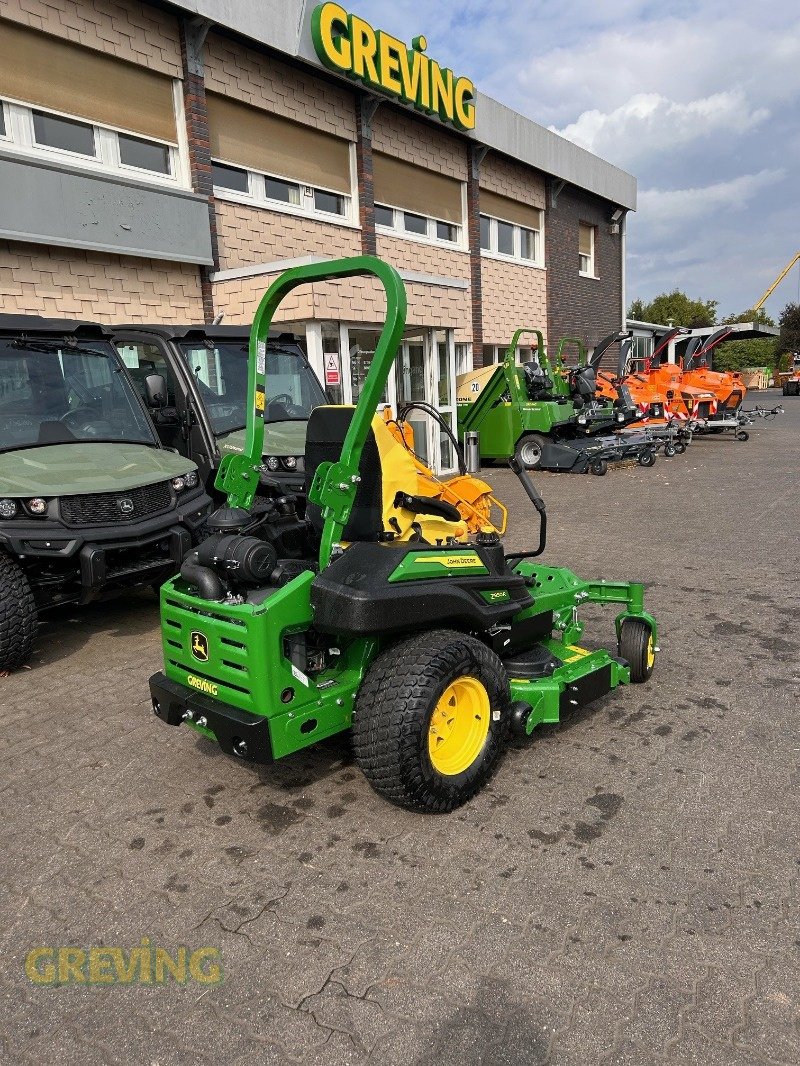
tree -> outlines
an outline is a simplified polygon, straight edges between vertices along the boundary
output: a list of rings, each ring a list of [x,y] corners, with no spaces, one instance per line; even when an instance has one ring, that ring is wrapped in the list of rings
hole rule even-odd
[[[660,294],[647,304],[639,299],[632,303],[628,315],[632,319],[666,325],[671,321],[673,325],[694,328],[714,325],[716,320],[718,300],[704,301],[700,299],[693,300],[676,288],[672,292]]]
[[[724,343],[717,348],[713,354],[713,365],[716,370],[740,370],[744,368],[767,367],[774,368],[777,356],[778,338],[765,337]],[[737,315],[726,317],[726,323],[757,323],[761,325],[775,326],[774,320],[762,310],[756,311],[749,309]]]
[[[779,319],[780,333],[778,347],[779,353],[787,353],[800,352],[800,304],[790,303],[784,307]]]

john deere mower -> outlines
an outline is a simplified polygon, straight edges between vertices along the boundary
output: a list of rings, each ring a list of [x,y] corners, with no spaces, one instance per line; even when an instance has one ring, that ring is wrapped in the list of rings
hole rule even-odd
[[[164,670],[150,678],[153,712],[167,724],[188,726],[237,759],[265,764],[350,729],[356,760],[373,788],[392,803],[417,811],[446,812],[471,799],[491,778],[509,738],[529,739],[535,727],[602,696],[620,684],[648,680],[656,653],[656,624],[644,609],[642,584],[581,579],[568,570],[534,562],[546,546],[546,510],[522,465],[511,463],[540,518],[538,545],[526,552],[505,553],[500,536],[491,526],[473,536],[458,509],[445,499],[417,494],[418,472],[409,451],[376,412],[404,329],[407,295],[397,271],[377,258],[363,257],[291,268],[274,282],[259,306],[251,332],[247,429],[244,452],[223,458],[216,485],[227,494],[227,506],[214,515],[212,535],[186,557],[179,576],[161,588]],[[263,414],[270,384],[265,378],[264,347],[276,308],[297,285],[370,274],[383,284],[387,301],[386,320],[357,407],[318,406],[310,416],[305,448],[307,557],[279,560],[272,541],[259,535],[251,515],[262,459]],[[582,648],[580,607],[591,602],[620,604],[614,652]]]

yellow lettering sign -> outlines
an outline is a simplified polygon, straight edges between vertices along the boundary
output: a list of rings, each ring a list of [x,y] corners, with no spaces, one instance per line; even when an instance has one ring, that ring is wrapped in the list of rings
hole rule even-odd
[[[395,97],[462,130],[475,129],[475,86],[469,78],[459,77],[426,55],[427,41],[423,36],[414,37],[410,48],[390,34],[375,30],[364,20],[332,2],[318,4],[312,14],[312,37],[319,60],[329,69],[346,74],[370,87]]]

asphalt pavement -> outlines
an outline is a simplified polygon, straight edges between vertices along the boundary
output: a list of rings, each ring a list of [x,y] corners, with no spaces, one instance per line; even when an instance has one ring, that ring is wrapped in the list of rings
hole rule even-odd
[[[756,424],[746,444],[721,435],[696,440],[683,457],[611,470],[606,477],[542,474],[536,480],[551,516],[547,561],[586,576],[643,580],[660,629],[660,652],[651,683],[623,688],[508,754],[489,789],[450,816],[419,816],[390,807],[368,788],[342,737],[266,768],[231,761],[187,730],[166,728],[151,713],[146,679],[161,663],[157,602],[150,592],[60,615],[43,626],[31,668],[0,680],[0,1063],[158,1064],[201,1063],[416,1066],[642,1064],[757,1066],[800,1063],[800,812],[800,673],[798,633],[800,550],[800,398],[789,397],[782,418]],[[507,470],[484,471],[510,509],[509,550],[533,545],[537,524],[520,486]],[[588,611],[587,643],[612,641],[614,610]],[[156,948],[168,955],[184,979],[157,979]],[[778,393],[753,397],[774,404]]]

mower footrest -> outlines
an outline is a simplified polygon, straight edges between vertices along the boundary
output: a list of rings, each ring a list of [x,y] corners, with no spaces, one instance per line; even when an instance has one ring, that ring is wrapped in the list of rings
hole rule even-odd
[[[612,665],[608,665],[597,670],[593,671],[575,680],[568,685],[561,694],[559,710],[561,715],[586,705],[608,694],[613,689],[612,676]]]

